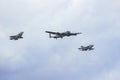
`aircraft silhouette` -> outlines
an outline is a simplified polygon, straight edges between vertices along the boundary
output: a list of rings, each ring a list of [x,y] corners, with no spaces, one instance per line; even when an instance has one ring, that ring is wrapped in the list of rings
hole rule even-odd
[[[82,51],[87,51],[94,50],[94,47],[93,49],[94,45],[89,45],[87,46],[82,46],[79,48],[78,49]]]
[[[18,35],[10,36],[10,40],[16,40],[24,38],[22,36],[24,32],[19,32],[21,33],[16,34]]]
[[[56,32],[46,31],[44,32],[49,33],[49,37],[52,38],[56,38],[54,39],[61,38],[62,38],[66,36],[68,37],[71,36],[75,36],[79,34],[82,34],[80,33],[72,33],[69,31],[59,33],[61,32]],[[56,36],[51,36],[51,34],[54,35]]]

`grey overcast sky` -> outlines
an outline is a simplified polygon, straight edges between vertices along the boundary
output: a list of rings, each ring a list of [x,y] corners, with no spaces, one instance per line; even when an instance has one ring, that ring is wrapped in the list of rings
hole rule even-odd
[[[120,0],[0,0],[0,80],[120,80],[120,48],[120,9]],[[66,37],[63,39],[54,40],[56,39],[49,39],[48,34],[44,32],[47,30],[50,31],[55,31],[62,32],[66,31],[77,32],[81,32],[84,33],[74,37]],[[86,52],[79,51],[78,48],[82,45],[88,45],[93,43],[95,46],[95,50]],[[17,41],[13,41],[9,40],[9,36],[14,35],[21,31],[25,31],[23,35],[24,39],[21,39]]]

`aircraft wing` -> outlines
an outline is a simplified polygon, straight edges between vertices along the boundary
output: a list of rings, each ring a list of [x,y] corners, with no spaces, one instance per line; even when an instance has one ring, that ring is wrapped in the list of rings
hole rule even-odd
[[[80,32],[78,33],[74,33],[75,35],[79,34],[83,34]]]
[[[57,32],[45,31],[46,33],[55,34],[59,35],[61,33]]]
[[[15,39],[16,39],[16,36],[10,36],[10,40]]]
[[[14,38],[17,36],[10,36],[8,37]]]
[[[80,50],[83,48],[78,48]]]

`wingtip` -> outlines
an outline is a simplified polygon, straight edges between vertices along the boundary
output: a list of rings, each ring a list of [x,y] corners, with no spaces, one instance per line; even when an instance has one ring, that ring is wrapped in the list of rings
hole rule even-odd
[[[45,31],[47,33],[50,31]]]

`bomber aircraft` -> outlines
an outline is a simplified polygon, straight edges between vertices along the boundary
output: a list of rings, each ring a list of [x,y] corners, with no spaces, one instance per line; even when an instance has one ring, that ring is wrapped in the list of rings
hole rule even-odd
[[[61,32],[56,32],[46,31],[44,32],[49,33],[49,37],[52,38],[56,38],[54,39],[61,38],[62,38],[66,36],[68,37],[71,36],[76,36],[78,34],[82,34],[80,33],[72,33],[69,31],[59,33]],[[51,34],[55,35],[56,36],[51,36]]]
[[[94,45],[89,45],[87,46],[81,46],[81,48],[77,48],[82,51],[87,51],[94,50],[93,46],[94,48]]]
[[[18,35],[10,36],[10,40],[16,40],[24,38],[22,36],[24,32],[19,32],[21,33],[16,34]]]

